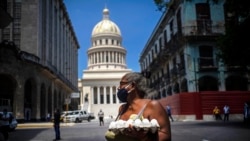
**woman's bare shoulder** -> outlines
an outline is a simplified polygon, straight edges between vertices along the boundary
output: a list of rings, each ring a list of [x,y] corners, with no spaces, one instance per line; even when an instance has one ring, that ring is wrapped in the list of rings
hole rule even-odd
[[[148,104],[147,107],[144,112],[145,116],[150,118],[151,119],[155,119],[159,120],[161,118],[166,118],[165,110],[159,101],[155,100],[151,100]]]
[[[150,100],[149,103],[150,106],[158,106],[156,107],[161,106],[162,106],[160,102],[157,100]]]

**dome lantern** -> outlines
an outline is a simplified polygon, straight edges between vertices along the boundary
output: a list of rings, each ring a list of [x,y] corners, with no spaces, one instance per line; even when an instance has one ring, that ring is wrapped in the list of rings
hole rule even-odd
[[[109,20],[109,11],[106,7],[103,11],[103,20]]]
[[[103,13],[103,18],[100,22],[96,24],[92,31],[92,37],[94,36],[110,34],[118,36],[121,36],[121,33],[119,28],[115,23],[110,20],[109,15],[109,10],[106,8],[104,8]]]

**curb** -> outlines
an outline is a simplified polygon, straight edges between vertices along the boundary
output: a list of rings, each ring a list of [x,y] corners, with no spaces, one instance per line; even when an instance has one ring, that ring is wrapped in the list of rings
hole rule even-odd
[[[20,123],[19,125],[18,123],[17,129],[24,128],[46,128],[50,127],[53,128],[53,123]],[[64,127],[65,126],[72,126],[76,123],[61,123],[60,126]]]

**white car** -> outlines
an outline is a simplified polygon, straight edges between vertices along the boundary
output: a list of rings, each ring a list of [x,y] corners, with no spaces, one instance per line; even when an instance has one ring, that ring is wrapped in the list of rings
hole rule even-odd
[[[65,115],[64,120],[64,122],[74,122],[76,123],[84,121],[82,120],[87,120],[89,123],[91,119],[90,115],[85,111],[83,110],[76,110],[74,111],[69,112]]]
[[[13,118],[11,123],[10,124],[10,131],[14,131],[17,127],[18,123],[15,117],[12,112],[8,112],[8,114],[12,115]],[[0,115],[3,115],[3,112],[0,112]]]

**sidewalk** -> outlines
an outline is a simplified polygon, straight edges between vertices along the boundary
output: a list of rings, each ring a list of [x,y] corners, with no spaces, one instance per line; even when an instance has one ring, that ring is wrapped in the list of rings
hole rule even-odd
[[[25,123],[18,123],[17,129],[24,128],[46,128],[51,127],[51,128],[53,127],[53,123],[51,122],[29,122]],[[72,126],[76,123],[60,123],[60,126]]]

